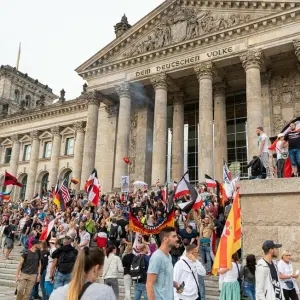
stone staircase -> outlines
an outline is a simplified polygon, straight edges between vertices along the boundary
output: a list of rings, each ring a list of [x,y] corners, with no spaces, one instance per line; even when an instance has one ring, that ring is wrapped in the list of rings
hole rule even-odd
[[[10,256],[11,260],[4,260],[0,256],[0,286],[10,287],[15,290],[16,284],[15,278],[17,266],[20,260],[20,252],[23,248],[15,245],[15,247],[12,252]],[[219,299],[218,282],[218,278],[211,276],[205,276],[206,298],[208,300],[215,300]],[[120,300],[124,299],[125,291],[124,285],[123,274],[119,274],[118,280],[119,282]],[[132,300],[133,298],[133,289],[132,287],[131,292]],[[103,284],[103,280],[99,278],[99,282]],[[41,291],[40,294],[41,296]]]

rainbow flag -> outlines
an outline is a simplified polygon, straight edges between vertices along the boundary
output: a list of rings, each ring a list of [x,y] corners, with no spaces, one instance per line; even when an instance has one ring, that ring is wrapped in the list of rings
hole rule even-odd
[[[241,216],[240,201],[239,192],[237,192],[231,209],[228,218],[224,227],[220,242],[218,248],[217,252],[212,269],[212,274],[217,275],[219,268],[230,268],[232,259],[232,255],[238,251],[241,247]]]

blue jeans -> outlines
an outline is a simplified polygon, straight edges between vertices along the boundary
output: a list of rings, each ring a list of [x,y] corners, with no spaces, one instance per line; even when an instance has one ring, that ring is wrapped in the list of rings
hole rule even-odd
[[[45,283],[46,269],[42,272],[40,279],[40,285],[42,293],[42,298],[43,300],[47,300],[48,298],[45,287]]]
[[[53,284],[49,281],[45,281],[45,282],[44,286],[48,297],[49,298],[53,290]]]
[[[208,273],[211,272],[212,263],[211,256],[211,250],[210,246],[202,246],[200,243],[200,255],[203,266],[205,265],[205,259],[207,262],[207,271]]]
[[[198,274],[198,279],[200,292],[201,300],[206,300],[205,286],[204,277],[199,275]]]
[[[146,284],[144,283],[134,283],[134,300],[140,300],[142,295],[143,295],[144,299],[144,300],[148,300],[147,295],[146,288]]]
[[[244,282],[244,285],[243,290],[244,296],[246,296],[252,300],[255,300],[255,284],[247,282]]]
[[[289,155],[292,166],[297,167],[295,166],[300,166],[300,149],[290,149],[289,151]]]
[[[39,289],[39,282],[35,282],[35,283],[32,290],[31,294],[30,299],[36,298],[39,294],[38,295]]]
[[[23,243],[24,249],[23,247],[23,252],[26,252],[28,249],[28,240],[29,240],[28,236],[23,236],[22,241],[23,239]]]
[[[57,271],[56,275],[55,273],[54,281],[54,285],[53,290],[54,290],[67,284],[71,281],[71,273],[67,274],[64,274]]]

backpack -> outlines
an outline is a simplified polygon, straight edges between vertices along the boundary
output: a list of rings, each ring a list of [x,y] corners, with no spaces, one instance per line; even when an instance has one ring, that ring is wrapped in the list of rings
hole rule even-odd
[[[117,240],[118,236],[118,230],[119,226],[117,225],[112,224],[109,232],[109,239],[112,240]]]
[[[147,276],[145,263],[144,256],[146,255],[141,255],[134,257],[134,258],[130,267],[130,274],[134,282],[145,283],[146,281]]]
[[[70,274],[73,270],[74,265],[77,257],[77,251],[74,249],[71,250],[66,252],[62,252],[58,260],[57,269],[60,273],[66,274]]]

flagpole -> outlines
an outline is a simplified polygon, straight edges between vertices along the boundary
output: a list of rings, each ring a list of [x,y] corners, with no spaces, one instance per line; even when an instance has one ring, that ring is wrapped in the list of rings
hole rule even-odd
[[[19,44],[18,56],[17,57],[16,69],[19,70],[20,59],[21,53],[21,41]]]

